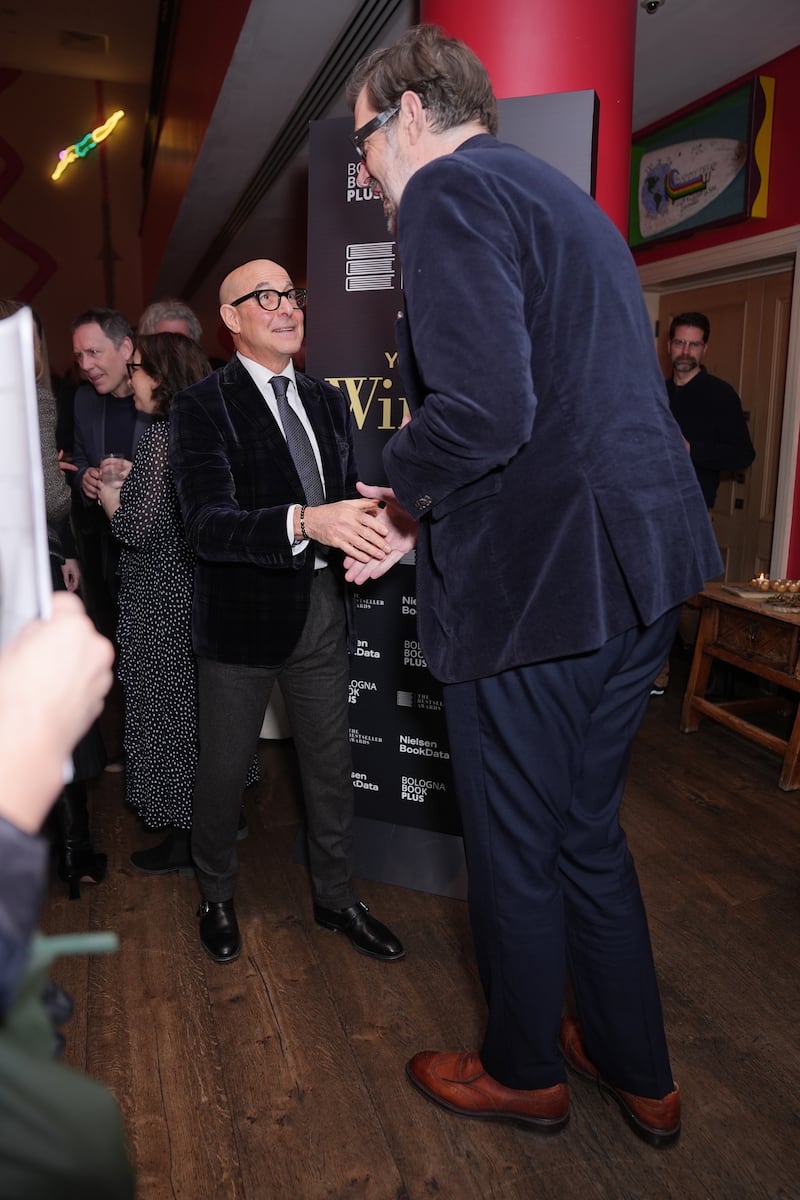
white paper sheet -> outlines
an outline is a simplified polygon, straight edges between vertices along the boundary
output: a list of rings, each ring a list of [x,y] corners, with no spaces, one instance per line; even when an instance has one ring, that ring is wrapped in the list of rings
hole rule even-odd
[[[34,618],[50,616],[52,594],[39,431],[38,405],[35,375],[33,318],[30,309],[24,308],[0,322],[0,419],[3,435],[0,457],[0,646],[15,635],[25,623]]]

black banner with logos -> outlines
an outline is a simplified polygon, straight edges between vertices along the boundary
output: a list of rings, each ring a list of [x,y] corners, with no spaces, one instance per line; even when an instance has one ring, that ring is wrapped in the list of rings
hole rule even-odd
[[[350,402],[356,426],[356,444],[361,480],[373,484],[386,483],[381,458],[383,446],[402,421],[406,409],[394,340],[394,322],[402,305],[400,265],[395,242],[387,232],[381,203],[357,184],[357,161],[349,138],[353,120],[346,118],[310,123],[308,262],[307,371],[340,387]],[[412,553],[383,578],[358,589],[356,596],[357,638],[351,658],[350,717],[357,816],[436,833],[458,835],[460,826],[452,782],[441,689],[428,671],[417,637],[415,568]],[[517,98],[500,102],[501,135],[554,164],[587,191],[593,192],[597,110],[594,92]]]
[[[310,137],[307,371],[340,387],[350,403],[356,428],[356,448],[361,479],[366,483],[385,484],[381,451],[406,411],[394,342],[394,320],[402,304],[400,271],[395,244],[386,230],[381,203],[356,185],[356,159],[348,139],[353,121],[345,119],[311,123]],[[414,557],[412,553],[384,577],[356,590],[356,641],[351,654],[350,719],[357,815],[432,831],[457,834],[460,828],[452,785],[441,689],[428,671],[417,637]]]

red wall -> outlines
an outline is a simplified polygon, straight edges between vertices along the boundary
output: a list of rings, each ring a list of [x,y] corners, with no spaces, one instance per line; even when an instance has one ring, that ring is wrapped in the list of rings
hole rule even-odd
[[[649,248],[635,249],[634,254],[638,266],[665,260],[675,256],[721,245],[800,224],[800,154],[798,150],[798,121],[800,117],[800,46],[765,64],[754,73],[772,77],[775,81],[775,97],[767,217],[719,227],[713,230],[693,232],[684,237]],[[800,578],[800,471],[796,478],[787,572],[789,577]],[[746,76],[696,102],[711,100],[729,87],[750,77]],[[683,109],[672,115],[676,118],[688,109]]]
[[[489,73],[497,98],[506,98],[594,89],[599,99],[596,200],[619,228],[626,233],[629,202],[627,177],[630,154],[636,9],[631,0],[606,0],[600,5],[587,5],[581,0],[497,0],[489,7],[484,0],[420,0],[420,21],[440,25],[451,35],[462,39],[477,53]]]

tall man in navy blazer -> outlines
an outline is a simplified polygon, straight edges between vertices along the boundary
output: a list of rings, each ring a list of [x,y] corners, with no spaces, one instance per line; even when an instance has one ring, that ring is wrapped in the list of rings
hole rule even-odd
[[[352,882],[353,799],[347,704],[349,679],[342,551],[365,562],[369,553],[381,556],[384,537],[375,502],[357,496],[351,413],[340,390],[296,372],[291,359],[303,343],[305,290],[295,288],[285,269],[270,260],[253,260],[229,274],[220,287],[220,313],[237,349],[229,363],[175,398],[171,408],[171,463],[189,541],[197,555],[192,621],[193,643],[198,660],[199,757],[193,801],[192,853],[202,893],[200,941],[214,961],[226,963],[239,956],[241,940],[233,901],[237,871],[236,839],[241,795],[275,679],[279,679],[297,752],[304,796],[309,864],[317,924],[345,934],[358,951],[388,961],[404,956],[400,942],[358,902]],[[312,503],[297,464],[298,438],[313,461],[314,485],[323,495]]]
[[[406,307],[396,332],[411,419],[387,444],[383,458],[392,492],[363,488],[362,494],[387,499],[388,555],[374,565],[345,564],[355,582],[382,573],[415,540],[410,518],[418,517],[417,592],[419,630],[428,665],[445,686],[445,705],[469,871],[469,899],[476,951],[489,1011],[481,1052],[423,1051],[407,1064],[412,1083],[450,1111],[555,1131],[570,1115],[564,1060],[608,1089],[638,1134],[660,1144],[678,1136],[681,1100],[670,1067],[646,918],[619,814],[631,744],[676,626],[678,606],[720,570],[719,557],[688,454],[669,410],[634,264],[623,239],[595,203],[561,174],[518,148],[496,141],[496,103],[486,71],[466,46],[422,25],[358,65],[348,85],[360,161],[359,182],[380,194],[402,261]],[[579,1015],[559,1021],[568,968]]]

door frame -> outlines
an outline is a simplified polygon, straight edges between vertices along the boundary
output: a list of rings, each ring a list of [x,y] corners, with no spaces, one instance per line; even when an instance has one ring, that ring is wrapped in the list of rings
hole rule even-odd
[[[786,378],[770,572],[773,577],[782,577],[786,573],[791,532],[800,432],[800,225],[642,265],[637,269],[644,292],[659,294],[677,286],[705,286],[713,284],[720,271],[729,271],[763,262],[767,271],[769,261],[778,258],[794,259],[794,274],[791,305]]]

